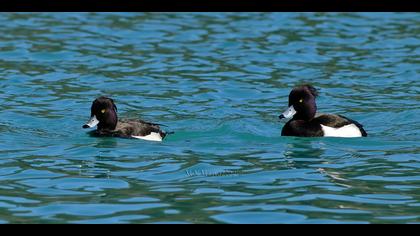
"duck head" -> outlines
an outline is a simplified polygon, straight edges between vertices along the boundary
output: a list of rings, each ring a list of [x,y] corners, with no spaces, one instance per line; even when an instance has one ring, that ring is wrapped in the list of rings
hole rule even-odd
[[[313,119],[315,115],[317,108],[316,104],[315,99],[318,95],[317,90],[313,86],[309,85],[303,85],[296,87],[290,92],[289,97],[289,105],[288,109],[279,116],[279,119],[287,118],[291,118],[297,120],[303,120],[307,121]]]
[[[93,101],[91,108],[91,116],[88,122],[82,126],[85,128],[92,128],[96,126],[98,130],[105,129],[114,130],[116,127],[118,119],[117,114],[117,108],[113,100],[113,99],[107,97],[101,96]]]

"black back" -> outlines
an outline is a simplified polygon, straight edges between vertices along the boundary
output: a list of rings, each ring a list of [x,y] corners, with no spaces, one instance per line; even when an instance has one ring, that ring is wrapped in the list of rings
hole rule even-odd
[[[313,137],[320,137],[324,135],[321,125],[322,125],[334,128],[339,128],[351,124],[355,124],[359,129],[363,137],[368,136],[362,125],[356,121],[353,120],[340,115],[328,114],[323,114],[309,121],[299,120],[295,120],[293,119],[286,123],[282,130],[282,136],[290,136]]]

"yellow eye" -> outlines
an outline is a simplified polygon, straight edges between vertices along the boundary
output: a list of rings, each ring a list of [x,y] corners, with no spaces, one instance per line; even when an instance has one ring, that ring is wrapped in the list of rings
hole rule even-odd
[[[302,103],[303,101],[303,99],[300,99],[299,102]]]
[[[106,111],[106,109],[102,109],[101,112],[101,113],[105,113]]]

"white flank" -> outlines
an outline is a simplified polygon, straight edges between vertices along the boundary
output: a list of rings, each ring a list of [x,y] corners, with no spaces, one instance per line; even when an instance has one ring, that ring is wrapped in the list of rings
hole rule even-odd
[[[324,133],[324,137],[362,137],[362,134],[358,127],[354,124],[350,124],[339,128],[334,128],[322,125],[321,126]]]
[[[162,141],[162,137],[159,133],[153,132],[152,131],[149,135],[143,136],[131,136],[134,138],[146,140],[151,141],[160,141],[158,142]]]

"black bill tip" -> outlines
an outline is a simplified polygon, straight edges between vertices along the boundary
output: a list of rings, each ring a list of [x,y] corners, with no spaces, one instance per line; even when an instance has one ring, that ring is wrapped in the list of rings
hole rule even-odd
[[[90,128],[90,126],[86,124],[81,127],[85,129],[87,128]]]
[[[284,119],[285,117],[282,113],[280,116],[279,114],[279,119]]]

